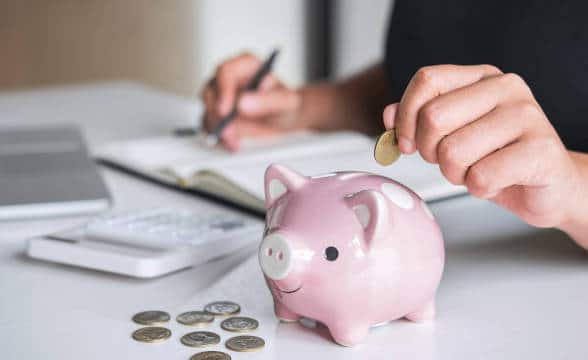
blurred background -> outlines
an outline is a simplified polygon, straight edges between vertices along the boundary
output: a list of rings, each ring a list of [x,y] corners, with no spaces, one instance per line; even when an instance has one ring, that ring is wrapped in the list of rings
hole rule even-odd
[[[296,86],[310,80],[340,78],[382,58],[387,21],[393,0],[372,0],[368,2],[353,0],[177,0],[169,1],[139,0],[0,0],[0,90],[8,90],[101,81],[126,80],[135,81],[186,96],[196,96],[202,84],[211,74],[220,61],[244,51],[248,51],[265,58],[274,47],[281,47],[282,53],[276,67],[277,74],[289,85]]]

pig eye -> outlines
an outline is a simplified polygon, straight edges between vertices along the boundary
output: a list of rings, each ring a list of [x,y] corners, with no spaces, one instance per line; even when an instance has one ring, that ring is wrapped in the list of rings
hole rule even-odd
[[[339,253],[336,247],[330,246],[325,249],[325,258],[329,261],[335,261],[338,257]]]

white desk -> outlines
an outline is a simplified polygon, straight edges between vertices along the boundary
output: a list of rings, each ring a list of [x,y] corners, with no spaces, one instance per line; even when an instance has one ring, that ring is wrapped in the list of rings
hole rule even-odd
[[[343,348],[331,343],[323,331],[312,332],[296,324],[261,324],[276,332],[267,350],[257,353],[231,353],[233,359],[370,358],[393,359],[586,359],[588,355],[585,326],[588,322],[588,255],[557,231],[531,229],[504,211],[488,203],[466,197],[432,205],[446,236],[447,258],[446,270],[438,295],[438,320],[432,325],[419,325],[401,321],[373,330],[365,344],[353,349]],[[197,351],[178,344],[178,325],[172,325],[174,338],[163,344],[140,344],[129,339],[130,332],[137,327],[130,322],[130,316],[140,310],[150,308],[168,310],[196,307],[211,299],[201,299],[198,294],[228,270],[240,263],[253,253],[253,249],[195,268],[153,280],[139,280],[31,260],[24,257],[25,238],[78,224],[86,218],[76,218],[0,223],[0,359],[186,359]],[[74,122],[82,125],[91,147],[110,140],[170,131],[170,124],[190,121],[198,111],[189,101],[125,83],[0,94],[0,124],[46,124],[60,122]],[[168,204],[205,210],[218,205],[146,182],[111,169],[103,168],[103,173],[119,209]]]

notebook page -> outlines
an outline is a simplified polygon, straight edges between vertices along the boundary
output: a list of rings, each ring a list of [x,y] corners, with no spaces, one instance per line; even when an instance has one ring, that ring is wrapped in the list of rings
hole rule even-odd
[[[136,167],[151,171],[163,168],[175,163],[196,162],[218,158],[227,157],[227,152],[219,148],[212,148],[204,146],[194,138],[180,138],[168,136],[162,136],[109,144],[98,149],[95,153],[97,157],[123,164],[131,164]]]
[[[181,177],[189,177],[196,171],[206,167],[208,163],[215,164],[224,160],[224,159],[241,163],[263,157],[268,153],[277,154],[290,151],[290,148],[298,148],[303,147],[308,151],[312,151],[310,144],[316,144],[320,135],[302,131],[285,136],[261,139],[245,138],[242,142],[242,149],[236,153],[229,152],[220,147],[209,147],[196,137],[185,137],[163,136],[112,143],[99,148],[93,153],[97,157],[134,168],[138,168],[148,171],[159,171],[163,169],[171,170]]]
[[[306,159],[324,155],[333,156],[341,151],[352,152],[357,152],[372,146],[372,140],[364,135],[348,132],[342,132],[323,134],[309,133],[305,132],[272,139],[268,141],[259,140],[245,141],[241,150],[236,153],[227,153],[223,157],[215,156],[174,162],[172,166],[167,166],[165,170],[170,171],[180,178],[189,178],[202,170],[208,170],[240,167],[263,167],[263,169],[273,162],[283,162],[289,159]]]

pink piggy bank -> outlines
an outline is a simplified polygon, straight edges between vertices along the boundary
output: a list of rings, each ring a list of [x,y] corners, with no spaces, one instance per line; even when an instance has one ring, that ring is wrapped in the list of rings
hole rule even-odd
[[[280,320],[290,322],[304,317],[316,320],[327,326],[334,340],[343,346],[353,346],[363,341],[371,326],[404,317],[412,321],[424,321],[433,319],[435,314],[435,294],[444,268],[444,246],[441,232],[426,204],[413,192],[399,183],[384,177],[362,172],[341,172],[312,177],[306,177],[280,165],[271,165],[265,173],[265,192],[267,209],[266,229],[258,254],[261,267],[274,300],[275,313]]]

